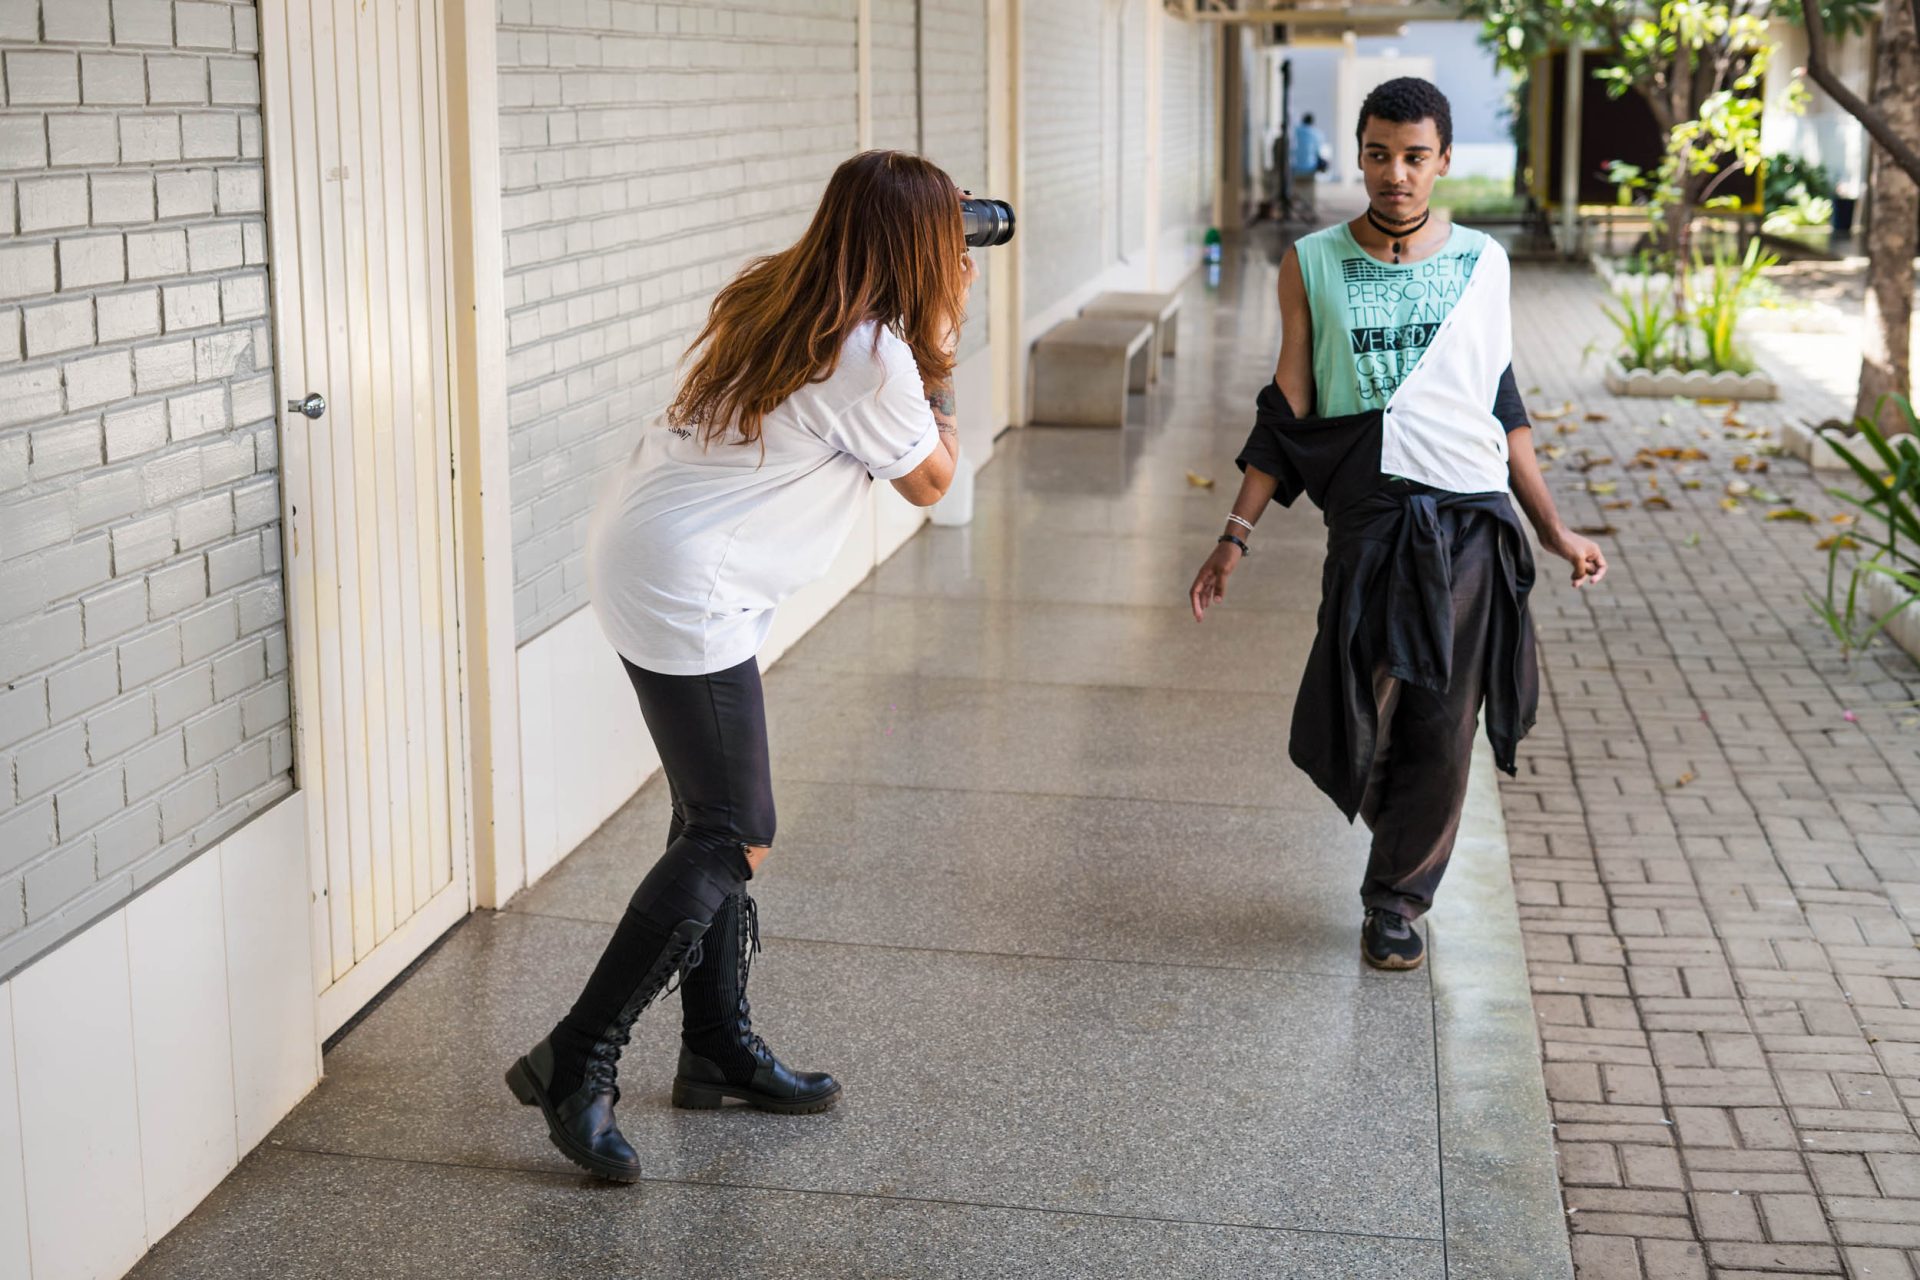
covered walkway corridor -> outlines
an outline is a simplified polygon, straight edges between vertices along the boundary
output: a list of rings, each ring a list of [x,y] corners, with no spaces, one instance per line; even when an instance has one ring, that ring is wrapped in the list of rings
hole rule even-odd
[[[538,1276],[977,1277],[1546,1277],[1570,1272],[1502,822],[1490,767],[1478,768],[1461,849],[1431,924],[1432,963],[1414,974],[1376,974],[1359,957],[1357,885],[1366,844],[1284,759],[1290,701],[1314,623],[1322,532],[1313,510],[1272,511],[1229,602],[1196,627],[1183,594],[1219,523],[1254,390],[1270,375],[1278,323],[1269,255],[1231,253],[1218,289],[1190,281],[1178,361],[1122,431],[1034,428],[1007,436],[982,474],[971,527],[924,529],[783,657],[766,678],[782,836],[756,889],[767,943],[754,981],[756,1023],[793,1063],[832,1069],[848,1089],[839,1109],[818,1117],[674,1111],[667,1098],[679,1015],[671,999],[643,1016],[622,1064],[621,1122],[649,1169],[637,1188],[583,1178],[500,1083],[500,1071],[565,1006],[665,834],[666,788],[656,777],[573,856],[504,911],[476,913],[331,1048],[320,1087],[133,1274],[139,1277]]]

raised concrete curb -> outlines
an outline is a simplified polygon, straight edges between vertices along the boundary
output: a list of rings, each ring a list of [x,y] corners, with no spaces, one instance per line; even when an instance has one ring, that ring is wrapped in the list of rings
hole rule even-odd
[[[1552,1280],[1573,1277],[1573,1268],[1517,904],[1509,866],[1509,848],[1491,751],[1483,735],[1477,739],[1469,793],[1455,854],[1428,921],[1436,1040],[1446,1269],[1449,1280]]]

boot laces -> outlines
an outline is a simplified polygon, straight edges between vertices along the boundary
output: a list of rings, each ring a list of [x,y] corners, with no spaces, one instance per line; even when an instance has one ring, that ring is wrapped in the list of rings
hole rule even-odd
[[[757,904],[750,895],[742,894],[742,907],[744,915],[739,965],[740,980],[738,1006],[740,1038],[741,1047],[761,1061],[773,1061],[773,1054],[762,1038],[752,1030],[750,1006],[746,991],[752,958],[763,950],[758,919]]]
[[[673,966],[660,988],[652,992],[640,993],[589,1050],[583,1070],[584,1081],[593,1086],[595,1091],[610,1093],[616,1105],[621,1094],[616,1083],[618,1061],[624,1048],[630,1041],[633,1027],[638,1017],[660,994],[674,991],[690,971],[701,963],[703,938],[696,939]]]

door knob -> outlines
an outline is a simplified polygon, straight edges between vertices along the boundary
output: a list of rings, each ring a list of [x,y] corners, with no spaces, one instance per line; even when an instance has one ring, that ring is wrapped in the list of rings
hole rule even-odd
[[[325,398],[320,393],[309,393],[303,400],[288,400],[287,405],[289,411],[303,414],[310,419],[319,419],[325,413],[327,406]]]

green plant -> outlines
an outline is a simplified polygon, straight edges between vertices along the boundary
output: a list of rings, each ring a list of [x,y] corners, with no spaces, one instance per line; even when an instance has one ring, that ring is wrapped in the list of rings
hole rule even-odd
[[[1696,252],[1695,272],[1706,271],[1706,287],[1696,302],[1691,320],[1705,347],[1704,366],[1709,372],[1733,371],[1746,374],[1752,368],[1735,342],[1740,309],[1764,270],[1779,263],[1778,255],[1761,252],[1758,238],[1749,241],[1745,254],[1737,260],[1724,244],[1716,243],[1710,269],[1699,262]]]
[[[1854,537],[1830,540],[1825,600],[1808,599],[1840,643],[1843,655],[1862,648],[1920,596],[1920,450],[1914,433],[1920,429],[1912,402],[1901,396],[1890,398],[1906,422],[1906,433],[1889,440],[1876,423],[1887,402],[1883,401],[1872,418],[1861,417],[1855,425],[1872,454],[1865,459],[1845,444],[1832,446],[1865,486],[1865,496],[1848,489],[1830,488],[1828,493],[1860,511]],[[1876,618],[1862,608],[1861,585],[1873,577],[1887,578],[1900,590],[1900,600]],[[1844,594],[1841,590],[1840,556],[1849,550],[1858,552],[1846,575]]]
[[[1803,190],[1805,197],[1831,200],[1835,192],[1829,171],[1822,164],[1786,153],[1776,153],[1766,159],[1763,204],[1766,211],[1771,212],[1798,204],[1801,198],[1795,194],[1797,188]]]
[[[1830,224],[1833,212],[1833,203],[1830,198],[1812,193],[1806,185],[1797,185],[1791,189],[1789,201],[1767,214],[1761,229],[1770,234],[1787,234],[1801,229],[1825,227]]]
[[[1620,358],[1627,368],[1657,369],[1663,362],[1663,348],[1675,328],[1675,319],[1668,299],[1663,292],[1655,291],[1643,275],[1638,301],[1625,292],[1617,296],[1617,305],[1602,304],[1602,310],[1613,324],[1621,339]]]

